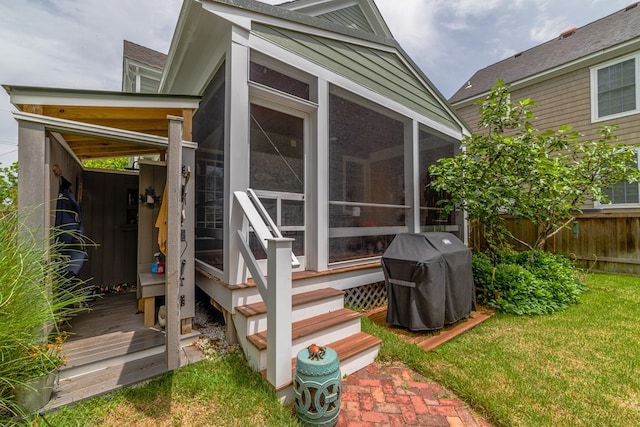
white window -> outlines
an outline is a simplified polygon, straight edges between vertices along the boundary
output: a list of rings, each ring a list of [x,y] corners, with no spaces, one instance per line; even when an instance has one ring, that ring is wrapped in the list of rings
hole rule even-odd
[[[600,207],[613,207],[617,208],[622,207],[637,207],[640,203],[640,184],[627,182],[621,182],[610,188],[603,190],[609,200],[609,203],[605,205],[600,204]],[[636,159],[636,164],[638,164],[638,159]]]
[[[640,112],[640,90],[638,66],[638,55],[632,55],[591,68],[591,89],[592,121],[595,122]]]

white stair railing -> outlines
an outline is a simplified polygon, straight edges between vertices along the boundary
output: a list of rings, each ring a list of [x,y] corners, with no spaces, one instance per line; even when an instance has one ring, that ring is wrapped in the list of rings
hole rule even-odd
[[[242,209],[244,216],[248,220],[267,254],[267,262],[268,276],[266,282],[264,275],[251,250],[245,236],[241,230],[237,231],[239,242],[240,251],[267,308],[267,380],[277,389],[292,382],[291,370],[292,336],[291,332],[292,314],[291,300],[292,292],[292,265],[300,265],[292,252],[292,239],[284,238],[273,222],[262,204],[253,191],[249,189],[246,193],[241,191],[234,192],[235,199]]]

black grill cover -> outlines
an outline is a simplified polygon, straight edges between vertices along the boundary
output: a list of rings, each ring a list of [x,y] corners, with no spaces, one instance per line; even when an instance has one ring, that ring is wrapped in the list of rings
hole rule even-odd
[[[413,331],[438,330],[469,316],[471,310],[475,308],[475,298],[471,265],[471,252],[457,237],[449,233],[436,232],[417,234],[398,234],[382,256],[382,265],[387,285],[388,297],[387,322],[393,325],[403,327]]]

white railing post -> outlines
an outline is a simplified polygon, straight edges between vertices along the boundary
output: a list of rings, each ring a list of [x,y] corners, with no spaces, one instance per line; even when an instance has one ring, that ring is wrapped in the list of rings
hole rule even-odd
[[[268,308],[267,313],[267,380],[277,389],[281,386],[288,385],[292,380],[291,362],[292,356],[292,334],[291,330],[292,318],[292,277],[291,256],[293,239],[287,238],[268,239],[267,256],[268,260],[267,295],[266,304]]]

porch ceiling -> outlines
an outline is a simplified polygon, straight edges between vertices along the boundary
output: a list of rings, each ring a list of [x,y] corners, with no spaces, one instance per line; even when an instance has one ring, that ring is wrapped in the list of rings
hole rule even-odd
[[[163,137],[168,137],[168,123],[167,116],[190,117],[192,111],[175,108],[136,108],[114,107],[94,107],[49,105],[43,107],[41,115],[97,125],[121,130],[125,130]],[[121,157],[156,154],[164,150],[165,148],[129,141],[120,140],[68,132],[59,132],[77,157],[81,160],[94,158],[115,157]]]
[[[142,135],[164,138],[168,137],[168,116],[182,117],[184,119],[183,140],[191,142],[191,120],[193,112],[197,107],[200,97],[153,94],[135,94],[131,93],[24,87],[4,86],[11,97],[12,104],[22,112],[42,116],[45,121],[45,128],[61,136],[78,160],[160,154],[166,150],[166,144],[150,143]],[[89,132],[82,126],[73,126],[73,123],[95,125],[96,132]],[[56,125],[46,125],[46,118],[53,118]],[[69,124],[68,126],[55,126],[59,123],[57,119]]]

